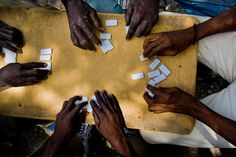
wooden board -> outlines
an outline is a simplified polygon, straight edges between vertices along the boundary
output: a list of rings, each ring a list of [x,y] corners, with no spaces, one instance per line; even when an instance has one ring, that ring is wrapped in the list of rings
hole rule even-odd
[[[124,15],[100,14],[103,24],[105,19],[118,19],[118,27],[106,27],[106,32],[111,33],[113,37],[111,41],[114,47],[113,51],[106,54],[102,53],[100,49],[96,52],[83,51],[72,45],[69,32],[67,17],[65,12],[40,9],[36,9],[0,8],[0,19],[11,25],[13,25],[23,31],[25,38],[26,45],[23,49],[23,53],[18,55],[18,61],[21,63],[35,61],[39,61],[39,50],[43,48],[53,48],[52,64],[53,68],[53,72],[47,80],[38,85],[27,87],[11,88],[0,93],[0,113],[4,115],[11,116],[23,117],[54,120],[56,113],[60,110],[64,100],[76,95],[92,96],[94,91],[104,89],[115,94],[119,101],[128,127],[132,128],[172,132],[184,134],[190,132],[194,124],[194,120],[190,117],[185,115],[171,113],[157,114],[150,113],[147,109],[147,105],[143,99],[144,88],[149,80],[146,73],[150,70],[148,66],[151,62],[151,60],[144,62],[139,62],[139,57],[143,51],[143,44],[144,38],[134,38],[130,41],[125,41],[125,26]],[[172,73],[160,86],[167,87],[176,86],[194,95],[196,78],[197,50],[197,44],[190,47],[181,54],[174,57],[160,57],[161,62],[171,69]],[[162,16],[152,32],[157,32],[181,29],[192,26],[196,20],[190,17],[174,17]],[[131,80],[131,74],[144,71],[146,75],[145,79],[135,81]],[[91,123],[93,121],[91,113],[86,120]],[[0,62],[3,66],[3,57]]]

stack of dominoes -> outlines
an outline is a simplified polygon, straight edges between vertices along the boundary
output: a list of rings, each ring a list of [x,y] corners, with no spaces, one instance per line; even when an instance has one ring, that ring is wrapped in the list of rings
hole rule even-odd
[[[45,49],[41,49],[40,52],[40,61],[42,61],[46,63],[47,63],[47,67],[43,68],[40,69],[43,69],[51,71],[52,69],[52,62],[51,64],[53,50],[51,48],[47,48]]]
[[[112,50],[113,48],[113,46],[111,42],[110,41],[112,37],[112,35],[108,33],[100,33],[100,39],[103,41],[101,41],[102,43],[101,48],[104,53],[106,53]],[[118,21],[115,19],[111,19],[113,20],[106,20],[106,25],[107,27],[116,26],[118,25]]]
[[[17,53],[14,52],[6,48],[2,48],[2,51],[5,55],[5,64],[16,63],[17,61]]]

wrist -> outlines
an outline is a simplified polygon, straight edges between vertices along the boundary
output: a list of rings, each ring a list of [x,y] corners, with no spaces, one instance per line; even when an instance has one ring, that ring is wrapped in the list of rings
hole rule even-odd
[[[61,141],[57,139],[54,134],[49,138],[47,145],[47,146],[44,151],[43,156],[48,157],[53,157],[57,156],[57,155],[59,152],[62,146],[62,142],[59,142]]]
[[[131,145],[129,142],[128,138],[124,136],[116,140],[116,142],[114,143],[113,144],[114,149],[121,155],[127,157],[131,157],[132,155],[130,147]]]

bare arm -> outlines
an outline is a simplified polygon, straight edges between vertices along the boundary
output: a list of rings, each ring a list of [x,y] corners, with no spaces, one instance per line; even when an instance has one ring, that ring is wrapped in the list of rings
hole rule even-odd
[[[199,106],[196,113],[198,113],[199,114],[195,114],[194,117],[207,125],[217,133],[233,144],[236,145],[236,121],[231,120],[220,115],[204,105],[200,102],[194,102],[198,104],[197,106]]]
[[[236,145],[236,121],[231,120],[220,115],[209,108],[197,100],[189,94],[185,92],[178,88],[160,88],[162,87],[157,88],[149,86],[147,88],[153,93],[155,94],[154,98],[152,98],[146,93],[144,94],[144,98],[148,105],[148,108],[151,112],[158,113],[170,112],[186,114],[191,116],[199,120],[204,123],[212,129],[217,133],[233,144]]]
[[[196,28],[192,27],[186,29],[175,31],[156,33],[151,35],[146,38],[144,43],[143,46],[144,50],[143,54],[145,57],[162,56],[172,56],[176,55],[197,41],[211,35],[219,33],[231,31],[236,30],[236,7],[235,7],[221,14],[220,15],[210,19],[207,21],[197,25],[194,27]]]

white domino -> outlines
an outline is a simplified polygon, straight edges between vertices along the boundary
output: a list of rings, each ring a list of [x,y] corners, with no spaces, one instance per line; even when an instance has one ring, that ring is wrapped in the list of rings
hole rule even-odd
[[[156,85],[156,82],[154,80],[150,80],[148,84],[153,87],[157,86]]]
[[[39,68],[43,70],[47,70],[51,71],[52,67],[52,63],[50,62],[45,62],[47,65],[47,67],[41,68]]]
[[[5,63],[7,64],[12,63],[16,63],[16,59],[17,55],[16,53],[8,49],[3,47],[2,50],[2,51],[5,55]]]
[[[154,58],[154,61],[148,66],[153,70],[159,65],[160,61],[157,57],[155,60]]]
[[[93,100],[94,100],[98,107],[99,105],[99,104],[95,95],[94,95],[90,98]]]
[[[127,35],[129,28],[129,26],[125,26],[125,31]]]
[[[51,55],[40,55],[40,61],[50,61],[51,59]]]
[[[92,112],[93,110],[90,103],[89,103],[84,107],[87,111],[88,112]]]
[[[167,76],[171,73],[169,69],[163,64],[158,68]]]
[[[149,96],[153,98],[155,95],[156,94],[153,94],[150,90],[149,91],[146,87],[145,90],[148,94]]]
[[[163,74],[160,75],[155,78],[154,79],[155,83],[157,84],[162,81],[166,79],[166,76]]]
[[[153,71],[148,73],[148,78],[152,78],[156,77],[160,75],[160,71],[158,70]]]
[[[85,96],[83,96],[81,102],[88,102],[89,98]]]
[[[102,43],[101,48],[104,53],[106,53],[111,50],[113,49],[113,47],[110,41],[109,40],[106,40],[102,41]]]
[[[108,33],[100,33],[100,39],[104,40],[108,39],[106,40],[110,40],[112,37],[112,35]]]
[[[144,73],[140,72],[142,73],[138,73],[132,74],[132,80],[134,80],[143,79],[144,77]]]
[[[142,55],[140,55],[140,61],[142,61],[142,62],[147,60],[149,58],[146,58]]]
[[[48,55],[52,54],[53,50],[51,48],[47,48],[45,49],[41,49],[40,51],[40,55]]]
[[[106,20],[106,26],[117,26],[118,25],[118,21],[115,19],[113,20]]]
[[[75,105],[79,105],[81,101],[80,100],[76,100],[74,103]]]

